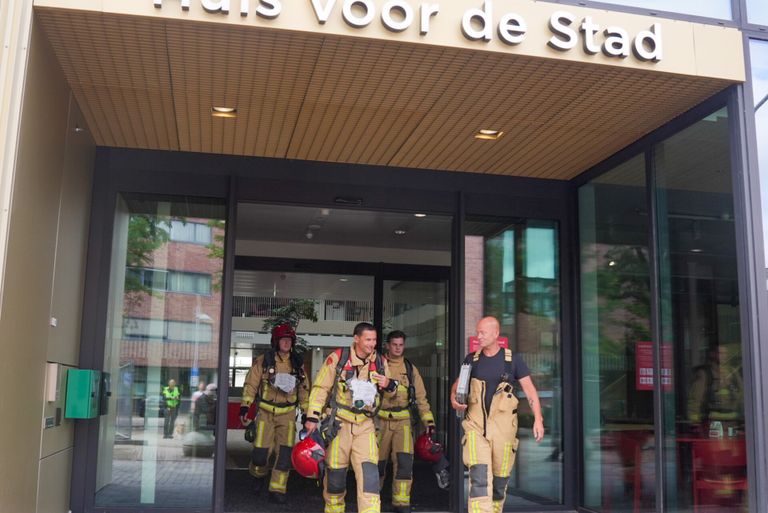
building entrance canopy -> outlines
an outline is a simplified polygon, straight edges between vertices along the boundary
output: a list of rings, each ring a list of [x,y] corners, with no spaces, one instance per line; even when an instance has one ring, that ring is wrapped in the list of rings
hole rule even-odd
[[[35,0],[36,11],[98,145],[474,172],[568,180],[731,84],[744,80],[742,40],[737,29],[531,1],[467,0],[428,4],[403,0],[313,0],[304,2],[203,0],[77,1]],[[485,129],[505,132],[495,141],[475,139],[476,132]],[[237,109],[230,117],[212,116],[214,106]]]

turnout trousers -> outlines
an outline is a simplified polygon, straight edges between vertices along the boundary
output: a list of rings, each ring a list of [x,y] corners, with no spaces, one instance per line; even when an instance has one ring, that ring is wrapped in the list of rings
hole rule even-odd
[[[264,478],[269,472],[268,463],[271,455],[276,455],[269,484],[269,492],[285,493],[289,472],[291,468],[291,451],[295,441],[295,409],[287,413],[276,414],[260,409],[256,418],[256,429],[249,469],[250,474],[258,478]]]
[[[392,493],[392,506],[410,506],[414,455],[412,427],[410,418],[397,420],[390,420],[380,419],[379,469],[380,479],[380,488],[382,487],[386,473],[387,460],[391,460],[393,468]]]
[[[372,419],[367,419],[357,424],[339,419],[340,425],[339,432],[326,449],[326,466],[323,484],[323,495],[325,503],[324,513],[345,513],[346,482],[347,471],[351,463],[355,475],[357,495],[357,513],[380,513],[379,478],[378,468],[379,452],[375,427]]]
[[[469,470],[469,477],[470,481],[468,503],[468,513],[500,513],[503,509],[509,477],[515,460],[518,443],[517,439],[513,437],[496,436],[491,439],[484,437],[482,433],[468,428],[462,440],[463,447],[462,452],[463,461]]]

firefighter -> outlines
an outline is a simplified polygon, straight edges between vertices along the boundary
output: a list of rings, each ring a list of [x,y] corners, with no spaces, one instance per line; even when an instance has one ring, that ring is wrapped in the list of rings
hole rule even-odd
[[[410,513],[410,498],[412,482],[414,451],[414,437],[412,429],[419,421],[431,437],[435,430],[435,423],[426,395],[424,384],[419,371],[404,356],[406,334],[396,329],[387,335],[387,354],[388,376],[399,382],[395,393],[383,399],[378,415],[380,420],[379,433],[379,461],[380,487],[382,487],[386,472],[387,461],[391,458],[393,469],[392,492],[392,503],[397,513]]]
[[[346,480],[347,469],[351,464],[356,479],[358,513],[380,513],[378,461],[379,451],[374,420],[383,392],[393,393],[398,383],[388,378],[386,361],[376,353],[377,332],[372,324],[360,323],[354,328],[352,348],[338,349],[328,357],[318,372],[310,397],[305,429],[309,435],[317,428],[324,410],[326,414],[321,427],[326,446],[325,470],[323,481],[323,495],[325,503],[324,513],[345,513]]]
[[[533,434],[536,441],[540,442],[544,435],[543,419],[538,394],[530,376],[530,372],[521,358],[510,350],[501,348],[498,339],[500,328],[498,321],[493,317],[485,317],[477,323],[478,351],[468,354],[463,363],[472,365],[466,404],[457,401],[458,378],[453,385],[450,396],[452,408],[464,414],[462,446],[463,463],[469,468],[468,513],[500,513],[503,508],[508,481],[515,459],[518,446],[517,431],[518,425],[517,410],[518,402],[513,389],[513,383],[517,382],[523,389],[534,415]]]
[[[310,387],[301,358],[294,350],[296,335],[294,330],[288,323],[273,327],[271,335],[271,349],[258,357],[246,376],[240,410],[240,420],[244,426],[255,421],[253,447],[249,469],[250,474],[255,477],[254,492],[259,493],[263,489],[269,472],[268,463],[271,454],[276,456],[269,483],[269,498],[280,505],[286,502],[286,487],[291,464],[291,450],[295,442],[296,416],[297,406],[306,412]],[[256,418],[250,421],[247,416],[252,403],[256,403]]]

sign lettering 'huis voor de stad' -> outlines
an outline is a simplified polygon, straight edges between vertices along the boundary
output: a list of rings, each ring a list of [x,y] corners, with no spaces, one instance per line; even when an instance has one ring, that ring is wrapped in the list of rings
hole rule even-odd
[[[566,52],[578,47],[584,52],[591,55],[601,53],[607,57],[621,59],[633,56],[640,61],[659,62],[663,56],[661,23],[653,23],[645,30],[632,34],[622,27],[613,25],[603,26],[591,16],[578,17],[572,13],[564,10],[557,10],[549,17],[547,29],[552,33],[546,44],[557,51]],[[402,32],[408,30],[418,30],[421,37],[427,37],[430,31],[432,19],[440,14],[440,4],[422,2],[415,8],[408,0],[388,0],[380,6],[374,0],[311,0],[304,5],[312,10],[319,25],[323,25],[333,16],[340,16],[346,24],[356,29],[362,29],[378,21],[390,32]],[[514,12],[495,13],[493,0],[485,0],[481,6],[467,9],[456,22],[465,38],[472,41],[490,42],[496,37],[506,45],[513,46],[524,44],[529,28],[524,17]],[[283,11],[283,0],[199,0],[204,10],[210,13],[228,14],[234,5],[242,17],[255,16],[269,20],[279,17]],[[173,0],[184,10],[188,10],[192,0]],[[162,8],[165,0],[153,0],[155,8]]]

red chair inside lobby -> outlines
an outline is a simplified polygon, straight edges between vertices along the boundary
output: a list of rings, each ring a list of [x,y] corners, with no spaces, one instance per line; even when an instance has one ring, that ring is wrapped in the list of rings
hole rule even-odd
[[[653,433],[646,430],[628,430],[609,433],[603,436],[603,449],[613,450],[622,469],[617,472],[608,471],[605,475],[603,504],[607,511],[611,511],[613,506],[612,496],[618,479],[622,487],[631,486],[632,490],[632,501],[633,507],[632,511],[640,512],[642,493],[642,448],[653,437]]]
[[[746,493],[747,487],[746,467],[747,463],[746,447],[744,439],[736,440],[715,440],[703,439],[692,442],[692,471],[694,512],[705,511],[704,506],[717,505],[730,505],[736,503],[737,496]]]

